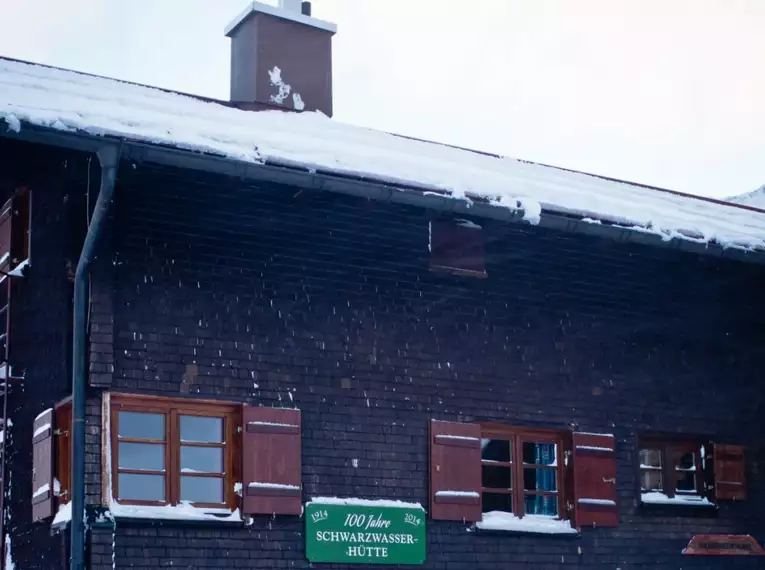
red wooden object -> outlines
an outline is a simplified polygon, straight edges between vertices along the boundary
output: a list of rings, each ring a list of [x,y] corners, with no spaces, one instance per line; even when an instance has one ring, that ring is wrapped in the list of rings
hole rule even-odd
[[[616,489],[616,473],[615,440],[612,435],[577,433],[572,435],[573,451],[574,486],[574,502],[575,522],[578,527],[592,526],[603,527],[618,527],[618,511]]]
[[[243,410],[243,514],[269,514],[300,515],[302,511],[301,466],[301,415],[299,410],[245,406]]]
[[[477,424],[456,423],[432,420],[430,430],[430,514],[432,519],[472,522],[478,521],[482,519],[481,499],[481,427]]]
[[[765,556],[765,550],[751,535],[695,535],[683,551],[683,555],[729,556]]]
[[[742,500],[746,498],[744,446],[714,444],[713,449],[715,488],[715,496],[717,500]]]
[[[483,232],[482,228],[462,225],[454,221],[437,220],[430,223],[430,241],[431,261],[430,265],[432,269],[443,270],[454,273],[482,277],[486,276],[484,257],[484,245]]]

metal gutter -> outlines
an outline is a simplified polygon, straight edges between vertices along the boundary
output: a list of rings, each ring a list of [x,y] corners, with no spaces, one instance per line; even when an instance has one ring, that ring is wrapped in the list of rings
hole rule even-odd
[[[101,176],[100,189],[76,270],[74,283],[73,332],[73,402],[72,425],[72,515],[70,570],[85,570],[85,477],[85,406],[87,375],[87,327],[89,271],[90,265],[94,259],[97,245],[105,227],[114,193],[117,168],[120,160],[121,148],[115,145],[101,147],[96,153],[101,166]]]
[[[453,199],[442,189],[405,183],[393,179],[387,180],[313,169],[295,162],[270,160],[264,164],[248,163],[218,155],[197,153],[172,147],[125,141],[121,158],[139,163],[146,162],[227,175],[246,180],[291,185],[311,190],[336,192],[343,194],[437,210],[454,214],[514,222],[523,222],[524,212],[486,202]],[[543,209],[539,227],[600,237],[626,243],[633,243],[765,265],[765,251],[755,251],[724,247],[718,244],[679,239],[666,240],[660,235],[605,222],[598,224],[585,222],[583,217]],[[24,124],[20,133],[0,133],[0,136],[9,136],[29,141],[89,151],[94,151],[104,144],[104,137],[58,131]]]

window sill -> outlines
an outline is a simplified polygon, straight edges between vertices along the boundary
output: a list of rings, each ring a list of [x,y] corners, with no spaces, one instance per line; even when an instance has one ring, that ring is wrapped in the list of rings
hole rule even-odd
[[[186,504],[174,506],[154,506],[122,505],[113,501],[110,509],[102,511],[96,519],[89,524],[96,526],[107,523],[111,524],[113,520],[149,522],[156,521],[162,523],[169,521],[184,523],[227,524],[242,524],[246,522],[241,516],[238,508],[233,511],[226,509],[212,509],[196,508]],[[71,521],[72,510],[70,502],[59,508],[51,524],[51,529],[55,531],[65,529]]]
[[[649,494],[642,494],[639,506],[639,512],[643,514],[659,516],[669,516],[676,517],[680,516],[689,517],[716,517],[718,510],[717,505],[705,499],[681,498],[670,498],[660,493],[651,493]]]
[[[60,530],[66,528],[71,520],[72,516],[72,506],[71,501],[63,505],[60,505],[56,514],[51,524],[51,530]]]
[[[244,522],[239,509],[231,510],[223,508],[197,508],[185,503],[173,506],[155,506],[125,505],[112,501],[109,511],[115,519],[176,521],[206,522],[235,524]]]
[[[706,498],[692,495],[688,496],[680,495],[671,498],[662,493],[656,492],[642,493],[641,498],[641,505],[656,505],[677,507],[704,508],[716,508],[716,506]]]
[[[519,518],[512,514],[498,511],[483,513],[483,520],[476,523],[475,528],[479,533],[528,534],[562,537],[579,537],[579,532],[570,525],[569,521],[556,519],[552,517],[529,515]]]

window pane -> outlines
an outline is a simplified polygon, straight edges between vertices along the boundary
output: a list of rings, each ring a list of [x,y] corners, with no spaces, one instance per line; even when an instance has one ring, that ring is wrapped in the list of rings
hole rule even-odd
[[[128,412],[120,411],[118,417],[119,431],[118,435],[122,437],[165,440],[164,418],[164,414],[159,414],[135,412]]]
[[[692,492],[696,491],[695,476],[695,472],[691,471],[686,471],[682,472],[677,472],[677,480],[676,491],[688,491]]]
[[[128,469],[136,469],[164,471],[165,467],[164,452],[164,444],[147,444],[119,442],[119,468]]]
[[[689,470],[693,470],[695,467],[695,454],[692,452],[687,452],[682,454],[677,458],[676,463],[676,469]]]
[[[164,476],[160,475],[149,475],[120,473],[118,477],[119,499],[132,500],[148,500],[165,501],[165,485]]]
[[[187,472],[198,472],[223,473],[223,448],[196,447],[192,446],[181,446],[181,470]]]
[[[508,467],[503,467],[485,466],[482,467],[482,483],[483,487],[490,488],[508,489],[511,488],[511,469]]]
[[[641,471],[641,491],[663,491],[662,477],[662,473],[659,471]]]
[[[553,469],[524,468],[524,489],[531,491],[557,491],[557,470]]]
[[[530,515],[539,515],[558,516],[558,499],[557,495],[551,496],[527,495],[525,497],[525,514]]]
[[[646,467],[662,467],[661,454],[660,450],[654,449],[640,449],[639,454],[639,458],[641,466]]]
[[[551,443],[523,442],[523,462],[527,464],[548,465],[556,465],[556,445]]]
[[[512,512],[512,499],[510,494],[483,493],[482,498],[482,512],[499,511]]]
[[[506,462],[511,462],[511,449],[510,442],[506,440],[492,439],[481,439],[482,456],[482,460]]]
[[[223,478],[210,478],[183,476],[181,479],[181,501],[197,502],[204,503],[223,503]]]
[[[223,418],[188,416],[180,416],[180,422],[181,440],[192,442],[213,442],[218,443],[223,442]]]

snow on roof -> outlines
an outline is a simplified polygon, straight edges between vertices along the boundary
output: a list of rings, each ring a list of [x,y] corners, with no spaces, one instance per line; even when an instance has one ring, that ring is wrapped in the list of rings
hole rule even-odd
[[[107,136],[213,154],[248,163],[282,161],[337,174],[349,174],[441,191],[456,199],[487,199],[494,205],[522,211],[526,221],[538,224],[541,212],[559,213],[608,223],[662,236],[663,240],[682,239],[748,250],[765,250],[765,214],[721,202],[602,178],[577,172],[452,147],[344,124],[317,113],[296,113],[276,111],[247,112],[204,99],[87,74],[0,58],[0,119],[11,131],[20,131],[25,123],[57,130]]]
[[[758,189],[753,191],[728,198],[729,201],[738,204],[740,204],[765,210],[765,184]]]

